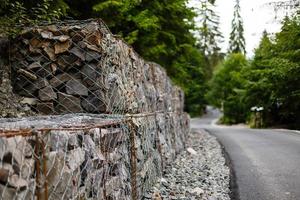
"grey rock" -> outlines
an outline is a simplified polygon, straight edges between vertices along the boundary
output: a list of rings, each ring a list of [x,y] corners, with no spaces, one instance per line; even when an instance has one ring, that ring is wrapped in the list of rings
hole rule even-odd
[[[107,99],[105,95],[105,93],[100,90],[96,90],[98,91],[93,91],[88,97],[82,100],[82,106],[87,112],[94,113],[105,113],[107,109],[107,107],[106,103]]]
[[[74,47],[70,50],[70,54],[71,52],[73,54],[79,58],[83,61],[85,61],[86,56],[84,55],[86,54],[84,50],[79,48],[80,47]]]
[[[28,185],[28,182],[22,178],[18,175],[16,174],[14,174],[8,177],[8,183],[7,181],[8,186],[12,187],[18,190],[25,190]]]
[[[69,80],[66,84],[66,90],[67,94],[76,95],[84,96],[88,96],[88,89],[82,84],[80,80],[74,79]]]
[[[54,77],[49,81],[51,86],[54,88],[56,88],[64,84],[68,81],[72,79],[72,76],[71,75],[67,73],[62,73],[64,74],[60,74]]]
[[[40,103],[37,103],[36,108],[37,111],[42,114],[47,115],[53,114],[55,113],[54,106],[53,102],[44,102]]]
[[[49,101],[57,99],[57,95],[51,86],[47,86],[39,90],[39,95],[38,95],[41,100],[44,101]]]
[[[42,66],[39,61],[35,62],[34,62],[30,64],[27,68],[28,70],[32,70],[41,68]]]
[[[82,69],[82,80],[88,84],[90,85],[95,84],[96,81],[98,76],[100,75],[99,68],[98,70],[96,64],[94,64],[88,63],[90,64],[85,64]]]
[[[30,105],[36,105],[38,101],[38,99],[34,98],[30,98],[24,97],[21,101],[20,103]]]
[[[98,61],[101,57],[102,56],[98,53],[100,52],[91,51],[87,51],[86,54],[86,61],[89,62],[93,60],[97,60]]]
[[[63,55],[58,58],[57,63],[60,69],[65,70],[67,70],[71,68],[75,65],[76,65],[77,61],[78,61],[78,57],[74,56],[76,55],[70,54],[68,55]]]
[[[75,171],[76,169],[80,169],[80,165],[84,162],[85,158],[85,151],[80,148],[75,148],[77,149],[74,149],[68,152],[67,158],[66,160],[68,165],[70,169],[70,170]]]
[[[71,95],[66,94],[59,92],[58,93],[58,104],[55,109],[57,112],[62,113],[78,113],[83,111],[80,104],[81,104],[80,98],[75,97]]]

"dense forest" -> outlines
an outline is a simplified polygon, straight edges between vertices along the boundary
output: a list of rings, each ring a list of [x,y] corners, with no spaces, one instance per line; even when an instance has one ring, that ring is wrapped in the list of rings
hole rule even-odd
[[[212,104],[223,109],[224,115],[221,122],[231,124],[247,122],[254,126],[268,126],[285,125],[294,128],[299,128],[300,120],[300,16],[296,13],[294,16],[285,18],[282,23],[281,31],[273,37],[266,32],[263,33],[259,46],[255,50],[255,54],[253,59],[247,60],[243,54],[239,53],[229,54],[215,72],[214,76],[210,83],[212,89],[206,94]],[[262,121],[258,125],[253,122],[257,116],[258,112]]]
[[[299,11],[283,20],[281,31],[274,36],[264,32],[259,46],[255,51],[254,57],[250,59],[246,57],[243,21],[241,15],[240,0],[234,0],[235,3],[228,52],[221,52],[220,44],[224,38],[219,29],[219,17],[215,11],[215,0],[199,0],[200,7],[191,7],[188,0],[56,0],[34,0],[30,1],[22,0],[1,0],[0,9],[0,32],[2,36],[6,34],[13,36],[18,30],[15,25],[37,24],[42,21],[74,19],[102,18],[113,32],[123,38],[128,43],[133,46],[136,51],[147,60],[155,61],[164,67],[173,81],[184,89],[186,97],[186,109],[192,116],[203,114],[206,104],[211,104],[222,109],[224,114],[221,122],[228,124],[248,122],[254,126],[258,126],[255,122],[258,113],[261,122],[259,126],[272,126],[278,124],[294,126],[300,123],[300,22]],[[293,6],[298,10],[299,4],[288,5],[276,3],[272,6],[277,9]],[[196,17],[200,17],[200,21],[195,21]]]

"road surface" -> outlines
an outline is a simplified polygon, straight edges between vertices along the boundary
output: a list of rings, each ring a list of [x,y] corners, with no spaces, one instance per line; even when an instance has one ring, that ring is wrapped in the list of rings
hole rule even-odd
[[[235,194],[235,199],[246,200],[300,200],[300,134],[294,131],[265,129],[252,129],[242,126],[218,126],[214,124],[219,115],[217,110],[209,109],[208,114],[201,118],[192,119],[192,129],[204,129],[213,135],[217,137],[219,141],[223,146],[229,157],[235,176],[235,182],[237,186]]]

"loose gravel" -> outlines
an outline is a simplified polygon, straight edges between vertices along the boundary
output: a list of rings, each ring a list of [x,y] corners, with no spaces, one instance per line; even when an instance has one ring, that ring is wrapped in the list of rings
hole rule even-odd
[[[145,199],[164,200],[170,199],[171,200],[230,200],[230,191],[229,187],[230,177],[230,169],[226,166],[225,161],[220,144],[217,142],[216,138],[204,131],[193,131],[190,136],[187,142],[186,150],[177,156],[176,160],[173,162],[172,166],[167,167],[163,176],[145,197]]]

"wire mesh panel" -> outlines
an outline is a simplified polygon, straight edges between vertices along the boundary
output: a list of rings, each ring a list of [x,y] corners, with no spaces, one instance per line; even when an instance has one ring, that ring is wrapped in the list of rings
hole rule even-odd
[[[49,120],[36,118],[33,122],[40,123],[44,123],[42,126],[47,126],[54,123],[56,127],[51,126],[47,128],[27,129],[19,130],[15,132],[2,130],[0,140],[1,155],[0,176],[1,181],[0,188],[0,193],[1,199],[116,199],[131,199],[130,163],[129,130],[127,125],[121,120],[107,120],[91,118],[87,121],[77,117],[67,118],[66,122],[72,120],[72,124],[61,124],[58,120],[62,119]],[[5,123],[6,128],[10,123]],[[34,124],[30,123],[24,127]]]

